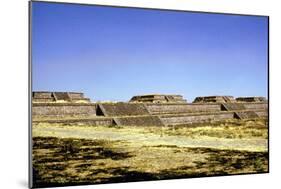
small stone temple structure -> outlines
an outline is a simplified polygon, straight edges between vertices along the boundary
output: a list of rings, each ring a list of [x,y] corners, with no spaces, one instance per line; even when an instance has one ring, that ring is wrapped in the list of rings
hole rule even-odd
[[[158,94],[134,96],[129,102],[119,102],[115,103],[111,102],[92,103],[89,98],[85,98],[83,93],[71,92],[32,92],[32,112],[33,124],[42,122],[55,123],[60,123],[70,125],[105,125],[112,126],[116,125],[125,126],[173,126],[182,125],[186,126],[199,123],[223,121],[231,119],[268,119],[268,101],[263,97],[240,97],[236,99],[231,96],[212,96],[198,97],[191,103],[187,103],[185,99],[180,95],[170,95]]]
[[[239,97],[235,99],[237,100],[235,101],[240,102],[266,102],[267,101],[265,97]]]
[[[151,94],[149,95],[145,95],[135,96],[131,98],[130,102],[134,102],[149,103],[186,103],[187,101],[180,95],[171,95],[155,94]]]
[[[195,103],[232,103],[236,101],[234,97],[232,96],[205,96],[203,97],[196,97],[194,101],[192,102]]]
[[[90,100],[89,98],[85,98],[83,93],[75,92],[49,92],[40,91],[36,92],[33,92],[32,95],[32,101],[35,102],[90,102]]]

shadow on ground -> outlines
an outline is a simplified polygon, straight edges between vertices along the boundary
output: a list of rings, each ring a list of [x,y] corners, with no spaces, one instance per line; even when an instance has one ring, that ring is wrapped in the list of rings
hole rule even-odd
[[[169,169],[162,168],[154,172],[143,171],[141,166],[137,167],[124,166],[118,163],[130,160],[136,157],[135,153],[113,148],[113,142],[100,140],[72,139],[60,139],[52,137],[35,137],[33,140],[33,179],[34,187],[47,187],[60,186],[81,185],[126,182],[184,178],[235,174],[248,173],[262,173],[268,171],[268,152],[251,152],[231,150],[220,150],[208,148],[181,148],[174,146],[169,147],[182,152],[174,152],[177,153],[188,153],[204,155],[205,158],[201,161],[195,161],[190,165],[185,165],[176,167]],[[164,150],[168,146],[156,146],[157,149]]]

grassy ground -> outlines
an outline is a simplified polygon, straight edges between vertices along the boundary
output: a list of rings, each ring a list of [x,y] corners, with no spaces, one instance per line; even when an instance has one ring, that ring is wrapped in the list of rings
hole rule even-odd
[[[208,125],[197,127],[120,127],[62,126],[56,125],[40,124],[33,127],[33,164],[34,182],[37,187],[68,185],[120,182],[167,179],[182,178],[205,176],[268,172],[267,128],[265,119],[256,121],[231,121],[212,126]]]
[[[189,136],[193,138],[208,137],[222,138],[231,139],[250,139],[257,138],[268,139],[267,124],[267,120],[262,119],[258,120],[250,120],[246,121],[240,120],[229,120],[225,122],[221,123],[217,123],[212,125],[200,125],[196,127],[185,126],[177,127],[168,127],[160,131],[153,128],[148,128],[143,132],[156,132],[174,136],[174,135],[179,136]]]

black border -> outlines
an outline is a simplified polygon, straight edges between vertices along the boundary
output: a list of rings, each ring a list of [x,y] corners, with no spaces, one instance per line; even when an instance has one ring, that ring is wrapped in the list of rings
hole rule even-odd
[[[243,14],[234,13],[214,12],[201,11],[181,10],[171,9],[157,8],[137,7],[131,6],[109,5],[96,4],[82,3],[64,2],[33,0],[28,1],[28,110],[29,114],[28,121],[28,147],[29,145],[28,153],[29,157],[28,158],[28,184],[29,188],[34,188],[32,169],[32,94],[32,35],[32,3],[35,2],[41,3],[60,4],[73,5],[92,6],[101,7],[122,8],[126,8],[146,10],[169,11],[178,12],[197,13],[214,14],[227,15],[240,16],[244,16],[267,17],[267,81],[268,86],[267,90],[268,100],[268,156],[268,171],[261,173],[244,173],[229,175],[220,175],[202,176],[171,179],[151,180],[140,181],[136,181],[105,183],[106,184],[115,184],[120,183],[139,182],[157,181],[168,180],[189,179],[215,177],[235,176],[244,175],[266,174],[270,173],[270,113],[270,75],[269,77],[270,71],[270,49],[269,51],[270,45],[270,17],[267,15]],[[99,184],[79,184],[75,185],[71,184],[65,184],[61,186],[57,185],[53,186],[46,186],[49,187],[63,187],[70,186],[101,185]]]

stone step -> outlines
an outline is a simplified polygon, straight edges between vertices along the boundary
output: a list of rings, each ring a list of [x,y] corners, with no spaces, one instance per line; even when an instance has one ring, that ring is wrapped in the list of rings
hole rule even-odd
[[[60,100],[71,101],[71,99],[68,93],[66,92],[54,92],[53,94],[55,98],[57,101]]]
[[[256,112],[252,111],[238,111],[234,113],[234,117],[240,119],[248,119],[259,118],[259,116]]]
[[[223,103],[222,106],[222,110],[232,111],[237,110],[244,110],[246,109],[244,105],[243,104],[235,103]]]
[[[97,111],[97,115],[110,116],[127,116],[144,115],[150,115],[144,104],[123,103],[111,103],[113,104],[108,103],[104,103],[102,104],[98,104]]]

